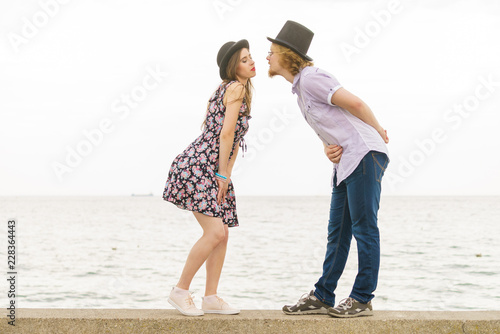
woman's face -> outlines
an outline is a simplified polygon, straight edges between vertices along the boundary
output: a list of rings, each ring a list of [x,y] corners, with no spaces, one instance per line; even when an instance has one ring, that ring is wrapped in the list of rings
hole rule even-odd
[[[236,70],[236,73],[237,77],[244,79],[248,79],[253,77],[256,75],[255,66],[255,62],[253,61],[248,49],[244,48],[243,48],[240,53],[240,59],[239,64]]]

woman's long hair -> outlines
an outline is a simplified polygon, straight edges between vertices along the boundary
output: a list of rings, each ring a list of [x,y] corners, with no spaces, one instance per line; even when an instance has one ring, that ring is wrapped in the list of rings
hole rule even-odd
[[[237,80],[236,71],[239,65],[240,61],[241,49],[234,53],[229,60],[226,70],[226,77],[222,82],[228,83],[231,81]],[[249,115],[251,110],[252,94],[253,88],[250,77],[245,85],[244,98],[247,106],[247,110],[245,111],[244,115]],[[226,103],[231,103],[231,100]]]
[[[228,83],[237,80],[236,71],[239,65],[240,61],[241,49],[232,55],[228,62],[226,69],[226,77],[223,81],[223,83]],[[250,115],[252,98],[253,86],[250,77],[245,86],[244,95],[243,97],[247,107],[243,115],[247,116]],[[208,101],[206,115],[202,125],[202,130],[206,125],[206,117],[209,112],[208,108],[210,104]],[[234,101],[227,101],[228,105]]]

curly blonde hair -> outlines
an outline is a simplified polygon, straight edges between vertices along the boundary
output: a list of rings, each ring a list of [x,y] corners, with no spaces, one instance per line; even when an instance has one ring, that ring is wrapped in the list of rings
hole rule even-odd
[[[297,53],[286,47],[275,43],[272,44],[278,49],[276,53],[279,54],[278,64],[290,72],[294,76],[300,72],[304,67],[310,66],[314,66],[314,63],[303,58],[297,54]]]

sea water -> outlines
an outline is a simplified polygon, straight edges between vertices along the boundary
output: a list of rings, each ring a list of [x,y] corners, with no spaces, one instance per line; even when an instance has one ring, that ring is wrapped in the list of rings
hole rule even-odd
[[[7,267],[7,218],[17,218],[17,306],[23,308],[172,308],[166,300],[172,286],[176,284],[190,249],[203,232],[191,213],[182,210],[156,196],[132,197],[2,197],[0,203],[1,216],[4,221],[0,233],[0,257]],[[378,287],[372,304],[376,310],[500,310],[500,197],[382,197],[379,215],[379,226],[381,237],[381,263]],[[321,274],[326,245],[330,197],[240,197],[236,199],[240,226],[229,230],[229,245],[218,294],[240,309],[280,309],[285,304],[295,303],[303,294],[310,291]],[[338,301],[349,296],[357,270],[357,253],[354,238],[347,265],[336,292]],[[206,269],[202,267],[192,282],[191,289],[195,294],[195,302],[199,305],[204,292]],[[0,279],[1,301],[6,306],[7,279]]]

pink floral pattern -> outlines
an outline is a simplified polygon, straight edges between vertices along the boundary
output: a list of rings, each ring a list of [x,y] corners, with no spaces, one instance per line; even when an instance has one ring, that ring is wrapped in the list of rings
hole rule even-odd
[[[218,171],[220,137],[225,115],[225,108],[223,100],[227,87],[235,81],[227,83],[222,83],[210,98],[206,118],[206,125],[202,134],[181,153],[174,160],[170,168],[163,195],[163,199],[172,203],[183,209],[221,218],[230,227],[239,226],[237,217],[234,187],[231,180],[228,186],[228,191],[222,204],[218,205],[216,200],[218,187],[214,174]],[[248,130],[250,116],[243,115],[247,107],[245,99],[240,110],[240,114],[235,129],[235,134],[230,159],[232,158],[236,145],[240,144]]]

